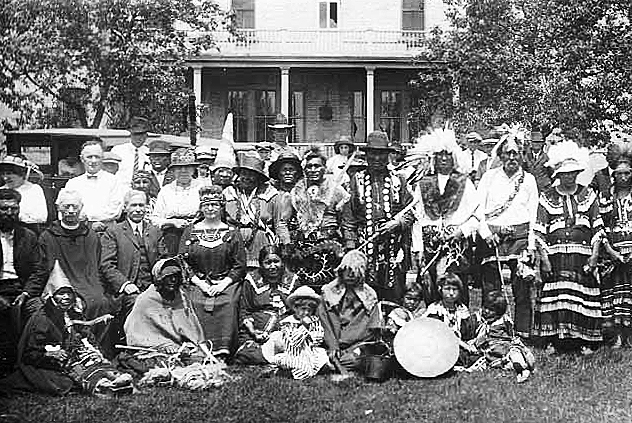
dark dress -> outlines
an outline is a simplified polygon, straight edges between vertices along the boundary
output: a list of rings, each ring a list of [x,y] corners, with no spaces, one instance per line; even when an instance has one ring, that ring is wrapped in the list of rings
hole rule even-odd
[[[285,301],[296,285],[297,276],[286,271],[280,284],[274,287],[265,281],[257,268],[246,276],[241,297],[241,324],[239,334],[239,348],[235,356],[235,362],[241,364],[267,364],[261,352],[261,344],[257,343],[245,327],[244,323],[248,320],[252,321],[254,328],[269,333],[279,329],[278,323],[286,313]]]
[[[193,225],[185,229],[180,246],[180,253],[185,255],[186,260],[196,274],[203,280],[211,284],[226,277],[230,277],[233,282],[219,295],[212,297],[208,297],[196,286],[190,286],[190,296],[196,313],[204,331],[205,338],[213,342],[213,354],[233,354],[237,348],[237,335],[239,323],[239,301],[242,289],[242,284],[246,271],[246,255],[240,232],[232,226],[216,231],[206,231],[194,229]]]

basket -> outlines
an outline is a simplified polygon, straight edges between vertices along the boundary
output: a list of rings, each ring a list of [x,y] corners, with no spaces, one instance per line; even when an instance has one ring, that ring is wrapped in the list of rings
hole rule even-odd
[[[365,352],[363,369],[365,378],[370,381],[383,382],[390,378],[392,371],[393,356],[389,347],[385,342],[376,342],[375,343],[364,345]]]

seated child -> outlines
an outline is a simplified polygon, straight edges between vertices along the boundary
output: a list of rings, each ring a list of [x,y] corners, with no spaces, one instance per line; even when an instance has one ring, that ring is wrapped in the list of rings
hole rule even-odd
[[[461,302],[462,294],[465,288],[459,277],[453,273],[447,273],[437,278],[437,283],[441,300],[434,303],[430,304],[422,316],[432,318],[443,321],[446,325],[454,331],[460,341],[460,355],[454,370],[476,370],[483,361],[478,361],[481,357],[476,348],[466,342],[475,337],[477,324],[475,316],[471,314],[466,306]]]
[[[386,319],[386,327],[392,334],[396,334],[399,329],[406,323],[412,320],[416,317],[421,317],[422,313],[418,311],[422,299],[421,292],[414,288],[407,290],[402,301],[402,306],[392,309]]]
[[[528,379],[534,366],[535,360],[533,353],[526,347],[520,339],[514,335],[513,323],[507,314],[507,303],[501,291],[492,291],[487,294],[485,304],[480,313],[479,324],[476,337],[470,343],[483,353],[490,367],[508,367],[516,370],[518,383],[522,383]]]
[[[89,328],[96,323],[106,320],[108,316],[85,322],[80,311],[81,300],[56,261],[42,296],[45,305],[31,317],[25,327],[18,346],[18,370],[1,382],[0,386],[15,390],[25,390],[60,395],[66,394],[73,388],[77,388],[86,393],[107,395],[117,393],[132,393],[132,375],[119,372],[102,354],[95,345],[95,339]]]
[[[322,347],[324,331],[319,319],[315,314],[321,300],[314,290],[307,286],[302,286],[288,296],[286,301],[293,314],[280,321],[280,331],[274,332],[270,335],[270,340],[266,343],[275,343],[264,347],[265,352],[271,348],[280,351],[272,355],[268,361],[282,369],[291,371],[293,378],[299,380],[315,376],[329,361],[327,351]]]

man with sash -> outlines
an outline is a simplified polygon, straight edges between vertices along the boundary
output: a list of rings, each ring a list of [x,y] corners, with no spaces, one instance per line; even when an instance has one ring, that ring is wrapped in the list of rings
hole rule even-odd
[[[461,173],[457,167],[461,151],[456,141],[454,131],[439,129],[421,139],[412,154],[421,153],[432,158],[434,169],[428,175],[420,175],[419,182],[413,187],[422,198],[415,208],[416,220],[412,229],[412,246],[413,260],[418,264],[421,282],[423,298],[427,305],[440,300],[439,292],[436,283],[437,276],[449,271],[460,273],[461,278],[465,281],[466,264],[463,255],[467,246],[466,239],[476,232],[477,224],[474,214],[478,204],[476,189],[468,174]],[[462,300],[467,305],[467,289]],[[427,274],[420,274],[427,265]]]
[[[396,150],[389,144],[387,136],[384,132],[375,131],[369,134],[366,146],[360,148],[366,152],[367,169],[355,173],[351,179],[349,193],[351,197],[343,209],[342,229],[347,249],[361,248],[366,252],[368,263],[366,274],[366,281],[378,294],[378,298],[398,302],[402,299],[405,292],[405,276],[406,268],[404,260],[404,230],[413,224],[414,216],[411,210],[401,213],[412,200],[403,177],[388,170],[389,154]]]
[[[510,133],[501,143],[498,150],[502,166],[487,171],[481,179],[478,188],[478,196],[480,203],[476,214],[479,221],[479,237],[477,246],[482,262],[482,271],[483,299],[489,291],[502,289],[502,284],[500,271],[502,264],[508,265],[511,271],[511,279],[515,301],[515,325],[516,333],[523,338],[529,336],[532,315],[530,287],[517,273],[518,260],[533,256],[535,248],[535,238],[533,232],[539,200],[537,185],[534,176],[522,169],[522,156],[521,149],[517,142],[517,134]]]

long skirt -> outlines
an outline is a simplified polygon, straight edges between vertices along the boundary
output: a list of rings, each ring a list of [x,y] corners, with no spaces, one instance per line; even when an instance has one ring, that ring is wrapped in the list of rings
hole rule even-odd
[[[602,327],[601,294],[599,284],[592,274],[585,274],[583,268],[587,261],[589,256],[578,254],[555,254],[550,257],[552,269],[552,277],[544,283],[541,295],[536,308],[534,323],[534,335],[546,338],[554,338],[558,340],[577,340],[583,342],[602,342]]]
[[[191,287],[191,298],[194,308],[204,332],[205,338],[212,341],[213,354],[222,354],[231,355],[236,351],[238,342],[239,312],[239,302],[242,288],[241,283],[234,283],[228,287],[221,293],[214,297],[208,297],[197,287]]]
[[[620,327],[622,326],[629,327],[632,323],[632,266],[627,263],[617,265],[609,275],[603,279],[602,290],[602,309],[604,320],[612,325]]]

